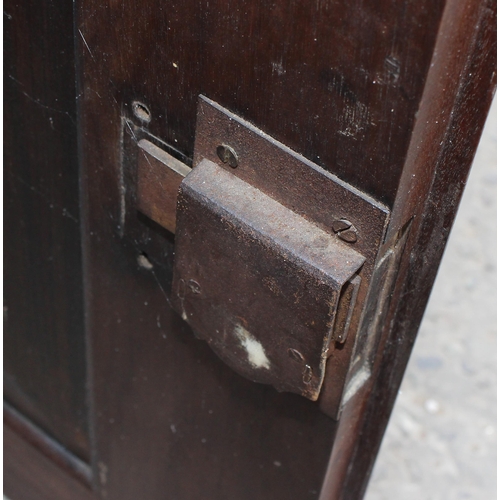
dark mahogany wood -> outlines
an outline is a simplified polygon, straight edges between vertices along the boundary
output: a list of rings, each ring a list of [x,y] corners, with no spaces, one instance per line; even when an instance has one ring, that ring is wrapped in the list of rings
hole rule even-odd
[[[431,288],[495,86],[495,6],[493,0],[378,0],[301,2],[280,0],[275,2],[200,0],[127,2],[78,0],[74,27],[71,4],[45,0],[20,4],[6,2],[6,285],[6,395],[12,406],[48,434],[49,438],[18,422],[5,426],[6,492],[12,499],[94,499],[83,483],[91,483],[95,496],[108,500],[285,499],[357,500],[363,496]],[[372,378],[348,402],[338,423],[321,412],[318,403],[246,380],[224,365],[172,309],[167,294],[172,282],[174,236],[136,210],[137,140],[145,139],[192,166],[197,99],[201,93],[392,209],[390,227],[378,261],[394,250],[385,286],[370,313],[384,312],[376,324]],[[81,162],[82,249],[80,240],[77,160]],[[85,370],[84,326],[87,333],[89,370]],[[81,460],[65,457],[60,448],[74,452]],[[63,446],[43,449],[54,438]],[[75,89],[74,45],[79,85]]]
[[[83,54],[83,121],[87,235],[85,259],[89,278],[88,299],[92,340],[96,432],[100,469],[107,471],[102,488],[110,498],[177,496],[187,498],[305,498],[318,495],[328,449],[335,437],[335,425],[308,402],[243,380],[221,364],[172,311],[165,292],[170,288],[173,245],[168,238],[136,218],[133,203],[122,202],[134,188],[121,167],[128,162],[119,145],[136,134],[129,124],[122,131],[123,116],[133,119],[132,102],[143,102],[151,113],[151,122],[142,126],[188,158],[192,155],[197,95],[204,94],[334,173],[393,207],[402,175],[406,175],[407,155],[439,28],[444,2],[427,1],[396,3],[345,2],[257,4],[253,2],[188,2],[123,5],[85,0],[81,3],[79,52]],[[332,469],[330,476],[349,499],[359,497],[368,477],[368,466],[386,421],[370,414],[375,431],[357,473],[357,466]],[[342,459],[348,466],[357,455],[359,435],[348,410],[338,442],[352,442],[343,448]],[[396,391],[409,351],[402,350],[400,365],[394,365],[394,382],[381,379],[391,395]],[[439,251],[424,274],[433,276],[439,259]],[[411,207],[420,212],[425,210],[424,196]],[[417,292],[419,301],[426,302],[428,286]],[[384,411],[388,414],[393,401],[384,398]],[[152,268],[141,265],[143,256],[149,256]],[[481,123],[485,114],[478,111],[476,119]],[[476,28],[472,21],[462,29]],[[458,196],[448,206],[457,207]]]
[[[91,478],[91,470],[89,465],[81,460],[61,445],[61,443],[53,439],[36,426],[33,422],[25,417],[4,401],[3,409],[4,419],[4,424],[17,433],[23,439],[38,450],[42,454],[57,465],[67,473],[88,487],[92,485]]]
[[[27,441],[8,425],[4,425],[3,437],[4,455],[4,494],[11,500],[95,500],[99,497],[94,495],[80,482],[67,473],[65,469],[60,468],[50,459]]]
[[[320,500],[353,499],[363,496],[418,330],[465,184],[496,87],[496,2],[488,0],[465,0],[461,2],[448,2],[444,13],[433,59],[409,148],[388,232],[387,247],[404,225],[411,221],[404,251],[399,264],[388,312],[380,326],[382,337],[376,353],[374,375],[370,383],[348,405],[341,420]]]
[[[113,1],[81,0],[80,49],[85,58],[86,86],[84,102],[102,105],[100,122],[108,127],[103,137],[116,136],[117,115],[135,101],[143,102],[151,112],[150,131],[189,157],[193,154],[197,96],[203,94],[306,157],[392,207],[424,85],[445,0],[395,2],[382,0],[300,2],[296,1],[259,2],[243,0],[237,2],[188,0],[167,3],[157,0],[124,5]],[[112,122],[107,108],[114,106]],[[117,142],[108,145],[116,150]]]
[[[82,459],[88,460],[90,452],[86,395],[85,344],[83,318],[82,263],[81,254],[75,68],[72,3],[58,0],[13,1],[7,0],[4,5],[4,91],[4,206],[5,214],[4,239],[4,366],[5,396],[9,402]]]

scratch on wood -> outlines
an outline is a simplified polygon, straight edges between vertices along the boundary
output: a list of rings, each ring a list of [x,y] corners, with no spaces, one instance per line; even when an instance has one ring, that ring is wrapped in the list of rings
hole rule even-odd
[[[56,113],[63,114],[69,117],[70,121],[76,126],[76,121],[69,112],[60,110],[44,104],[37,99],[30,96],[26,91],[20,90],[23,95],[36,104],[45,109],[52,111]],[[8,75],[9,78],[16,83],[21,87],[24,87],[24,84],[15,78],[11,75]]]
[[[120,158],[119,181],[120,203],[120,225],[119,229],[121,238],[123,237],[125,228],[126,206],[126,186],[124,176],[124,129],[123,122],[127,123],[126,120],[122,115],[121,119],[122,123],[120,129]]]
[[[5,172],[11,176],[15,180],[21,184],[27,187],[31,191],[39,196],[48,204],[51,209],[55,207],[61,210],[63,216],[68,218],[77,223],[79,222],[78,218],[71,214],[66,208],[54,203],[49,197],[49,195],[43,192],[31,185],[25,181],[20,177],[7,169]]]
[[[85,45],[88,50],[90,55],[95,62],[95,60],[94,56],[86,40],[85,39],[83,34],[79,28],[78,31]]]
[[[366,105],[358,101],[353,105],[346,103],[345,109],[342,115],[343,127],[338,133],[342,135],[356,139],[358,134],[366,129],[367,125],[371,125],[370,118],[370,114]]]

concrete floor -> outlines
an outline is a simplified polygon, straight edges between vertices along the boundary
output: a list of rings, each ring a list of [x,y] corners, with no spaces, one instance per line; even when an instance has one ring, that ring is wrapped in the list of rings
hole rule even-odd
[[[365,500],[454,500],[467,499],[488,500],[496,498],[496,235],[496,128],[497,108],[495,98],[472,169],[431,297],[380,452]]]

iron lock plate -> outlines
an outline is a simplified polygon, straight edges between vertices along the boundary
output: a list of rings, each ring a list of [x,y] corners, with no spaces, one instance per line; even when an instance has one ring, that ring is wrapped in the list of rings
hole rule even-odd
[[[314,400],[318,397],[324,375],[326,359],[333,330],[341,290],[360,268],[365,259],[361,254],[342,244],[324,231],[226,170],[205,159],[182,181],[177,208],[176,251],[173,287],[173,305],[199,337],[207,341],[220,358],[240,374],[254,381],[271,384],[279,390],[299,393]]]
[[[193,168],[180,169],[175,160],[147,141],[139,141],[137,204],[138,209],[175,233],[175,254],[171,301],[174,308],[190,325],[197,336],[208,342],[217,355],[237,372],[253,381],[271,384],[279,390],[297,393],[314,400],[319,399],[323,410],[336,417],[350,368],[355,362],[357,331],[376,257],[382,242],[389,215],[387,208],[209,99],[201,96],[198,109]],[[177,192],[176,214],[173,213],[172,192]]]

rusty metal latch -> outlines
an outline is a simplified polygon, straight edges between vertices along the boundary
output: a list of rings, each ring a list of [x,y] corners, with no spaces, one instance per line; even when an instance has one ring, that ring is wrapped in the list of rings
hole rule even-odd
[[[359,318],[376,257],[386,227],[388,212],[386,208],[210,100],[201,96],[198,111],[194,157],[192,170],[147,140],[140,140],[137,179],[137,202],[139,210],[175,234],[175,257],[171,299],[173,306],[200,339],[205,340],[222,360],[244,377],[257,382],[271,384],[278,390],[297,393],[313,400],[321,399],[325,410],[333,416],[337,412],[354,349]],[[319,398],[323,385],[327,396]]]
[[[316,400],[322,383],[341,290],[360,268],[365,260],[362,255],[252,186],[205,158],[182,183],[178,201],[175,263],[173,287],[173,304],[179,313],[228,365],[241,374],[254,381],[271,384],[279,390],[299,393]]]

